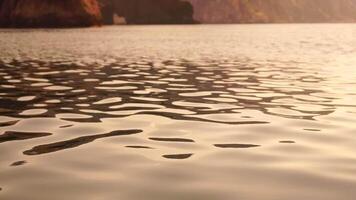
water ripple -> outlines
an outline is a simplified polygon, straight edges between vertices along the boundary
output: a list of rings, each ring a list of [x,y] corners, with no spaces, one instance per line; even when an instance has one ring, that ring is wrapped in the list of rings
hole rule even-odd
[[[4,76],[0,81],[0,107],[4,115],[18,118],[40,116],[52,116],[64,113],[83,115],[91,115],[86,121],[98,121],[102,118],[116,116],[129,116],[135,114],[157,114],[176,119],[209,121],[219,123],[252,123],[268,123],[264,120],[236,121],[213,120],[199,117],[200,116],[216,114],[233,114],[240,110],[248,108],[258,110],[268,115],[311,120],[318,116],[327,115],[333,112],[335,107],[328,105],[333,100],[322,95],[314,96],[314,94],[324,94],[328,96],[325,91],[305,87],[312,80],[313,85],[322,83],[324,79],[318,75],[313,76],[308,72],[299,72],[290,82],[289,73],[295,73],[295,69],[284,68],[282,72],[279,66],[261,70],[259,64],[247,68],[243,63],[225,65],[217,61],[207,62],[203,65],[189,61],[164,60],[159,66],[156,62],[146,62],[145,67],[124,61],[99,67],[91,66],[92,70],[88,71],[86,66],[77,66],[73,63],[61,62],[47,62],[32,60],[21,62],[15,60],[6,64],[0,71]],[[136,70],[136,76],[118,76],[131,73]],[[15,88],[7,88],[9,81],[14,79],[19,81],[9,83]],[[131,107],[128,105],[139,105],[143,108]],[[78,118],[68,118],[68,120],[78,121]],[[38,83],[47,83],[44,85],[32,85]],[[151,77],[159,81],[151,81]],[[190,92],[193,88],[197,92]],[[205,75],[205,80],[200,76]],[[173,65],[177,67],[169,67]]]
[[[98,139],[109,137],[114,137],[119,136],[136,134],[142,132],[141,130],[119,130],[108,133],[96,135],[86,136],[81,137],[65,141],[58,142],[49,144],[47,144],[36,146],[29,150],[22,152],[26,155],[38,155],[43,154],[50,153],[67,149],[75,148],[82,145],[93,142],[94,141]]]
[[[356,78],[355,71],[356,59],[355,26],[351,25],[250,25],[148,26],[128,26],[62,30],[0,30],[0,199],[124,199],[136,200],[177,199],[252,199],[338,199],[353,200],[355,196],[356,174],[355,140],[356,118],[355,90]]]
[[[11,141],[22,140],[26,140],[35,138],[44,137],[52,135],[51,133],[44,133],[26,132],[22,132],[10,131],[6,131],[4,134],[0,135],[0,143],[8,142]]]

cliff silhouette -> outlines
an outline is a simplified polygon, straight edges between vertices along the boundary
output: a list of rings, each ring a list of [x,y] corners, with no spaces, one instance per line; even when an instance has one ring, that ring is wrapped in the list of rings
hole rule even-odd
[[[190,24],[198,22],[205,23],[306,23],[329,22],[356,22],[356,0],[0,0],[0,27],[82,27],[100,25],[101,23],[110,24],[114,24],[114,14],[123,18],[127,24]]]
[[[96,0],[0,0],[0,26],[5,27],[83,27],[96,25],[100,25],[101,21],[101,14],[99,5]]]
[[[105,24],[113,24],[113,15],[116,14],[119,16],[124,17],[128,24],[188,24],[195,23],[193,16],[193,8],[190,2],[179,0],[99,0],[102,7],[102,11],[103,17]]]
[[[96,25],[100,25],[102,22],[106,24],[113,24],[113,18],[114,14],[123,17],[128,24],[184,24],[195,23],[193,16],[193,6],[188,2],[180,0],[0,0],[0,27],[56,27],[83,27]]]
[[[338,22],[356,22],[356,0],[187,0],[193,4],[195,13],[194,14],[195,19],[203,23],[299,23]]]

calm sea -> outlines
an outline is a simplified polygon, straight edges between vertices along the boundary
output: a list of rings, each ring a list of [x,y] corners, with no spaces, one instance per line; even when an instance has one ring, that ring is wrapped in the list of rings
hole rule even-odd
[[[41,30],[0,30],[0,200],[7,200],[185,200],[355,200],[356,193],[356,24],[301,24],[297,25],[206,25],[184,26],[121,26],[83,29]]]

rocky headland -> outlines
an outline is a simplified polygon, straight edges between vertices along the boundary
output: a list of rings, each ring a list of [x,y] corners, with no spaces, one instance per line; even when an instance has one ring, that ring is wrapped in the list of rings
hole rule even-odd
[[[42,28],[53,27],[83,27],[100,25],[102,20],[100,8],[97,0],[0,0],[0,26],[5,27],[12,27],[33,28],[44,27]]]

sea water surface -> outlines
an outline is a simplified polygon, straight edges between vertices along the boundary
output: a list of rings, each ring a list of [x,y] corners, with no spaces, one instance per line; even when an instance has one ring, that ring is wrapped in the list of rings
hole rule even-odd
[[[302,199],[325,200],[353,200],[356,196],[356,24],[301,24],[297,25],[206,25],[184,26],[125,26],[82,29],[43,30],[0,30],[0,200],[6,200],[160,200],[298,200]]]

